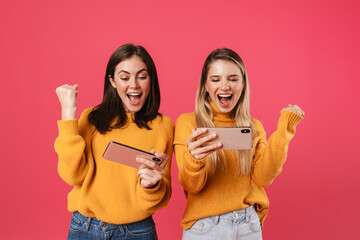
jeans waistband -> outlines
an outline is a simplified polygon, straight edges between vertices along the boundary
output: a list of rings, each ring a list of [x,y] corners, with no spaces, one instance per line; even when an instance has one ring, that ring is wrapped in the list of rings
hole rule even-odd
[[[250,216],[256,212],[254,205],[252,205],[247,208],[239,210],[237,210],[225,213],[220,215],[214,216],[212,218],[213,223],[217,225],[220,220],[234,221],[235,222],[246,220],[247,223],[250,219]]]
[[[88,227],[90,227],[90,225],[94,225],[104,229],[105,230],[114,228],[118,228],[123,229],[129,226],[136,224],[142,223],[149,222],[152,224],[154,224],[152,217],[153,216],[149,216],[148,218],[141,220],[137,222],[130,223],[124,224],[113,224],[102,221],[96,218],[87,217],[83,215],[79,212],[73,212],[73,213],[77,218],[81,219],[85,222]]]

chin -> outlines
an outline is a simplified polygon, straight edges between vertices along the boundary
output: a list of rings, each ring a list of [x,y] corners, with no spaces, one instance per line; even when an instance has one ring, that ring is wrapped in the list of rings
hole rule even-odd
[[[222,104],[216,103],[218,104],[215,104],[218,109],[223,113],[227,113],[231,112],[234,108],[235,106],[224,107],[220,105]]]
[[[141,108],[131,108],[133,109],[129,109],[129,112],[133,114],[134,114],[141,110]]]
[[[137,107],[132,106],[125,106],[125,108],[126,112],[134,114],[135,113],[141,110],[142,106],[138,106],[140,107],[136,106]]]
[[[222,113],[229,113],[234,109],[232,108],[223,108],[219,109]]]

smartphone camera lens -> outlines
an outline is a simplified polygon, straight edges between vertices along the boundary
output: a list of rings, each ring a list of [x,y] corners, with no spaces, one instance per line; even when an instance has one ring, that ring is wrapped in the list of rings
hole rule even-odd
[[[241,133],[250,133],[250,130],[248,129],[243,129],[242,128]]]

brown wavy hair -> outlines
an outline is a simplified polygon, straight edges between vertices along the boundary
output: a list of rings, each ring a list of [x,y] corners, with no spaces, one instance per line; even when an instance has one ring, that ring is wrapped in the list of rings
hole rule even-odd
[[[122,101],[115,88],[110,84],[109,77],[114,78],[115,68],[119,63],[136,55],[136,56],[140,57],[147,67],[147,71],[150,78],[150,93],[141,109],[137,112],[135,114],[134,120],[138,127],[140,128],[144,127],[149,130],[150,128],[147,123],[157,117],[155,116],[162,115],[158,112],[160,105],[160,92],[157,73],[155,65],[151,57],[144,47],[139,45],[125,44],[115,50],[108,61],[105,75],[104,90],[102,102],[92,110],[88,117],[89,122],[95,126],[97,131],[103,134],[115,128],[119,128],[125,125],[127,121],[127,115]]]

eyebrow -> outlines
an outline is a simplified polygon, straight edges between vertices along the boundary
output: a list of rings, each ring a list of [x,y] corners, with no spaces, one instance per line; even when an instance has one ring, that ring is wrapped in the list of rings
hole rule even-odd
[[[123,73],[130,74],[130,72],[123,70],[122,70],[117,74]],[[146,71],[148,70],[144,68],[140,70],[135,74],[138,74],[144,71]]]
[[[228,76],[229,77],[236,77],[234,76],[239,77],[241,76],[237,74],[233,74]],[[215,77],[221,77],[218,75],[212,75],[208,78]]]
[[[136,73],[138,74],[144,71],[146,71],[148,70],[144,68],[140,70]]]

